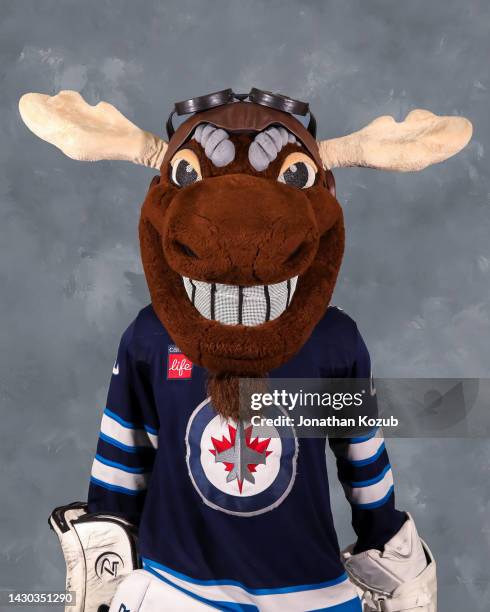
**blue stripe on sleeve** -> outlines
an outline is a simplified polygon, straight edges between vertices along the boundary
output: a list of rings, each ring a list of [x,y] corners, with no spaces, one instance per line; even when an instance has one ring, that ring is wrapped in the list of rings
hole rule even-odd
[[[388,463],[385,467],[380,474],[370,479],[362,481],[352,481],[345,483],[354,488],[361,488],[370,486],[379,482],[383,479],[387,472],[391,469],[391,465]]]
[[[376,428],[371,432],[363,436],[359,436],[354,438],[350,438],[349,441],[350,444],[356,444],[360,443],[365,442],[375,437],[379,429],[380,428]]]
[[[118,462],[107,459],[101,455],[97,453],[95,457],[99,462],[105,465],[112,467],[117,468],[126,472],[134,474],[144,474],[147,470],[143,467],[132,467],[122,464]]]
[[[394,492],[394,485],[392,485],[389,490],[385,497],[375,502],[363,504],[352,504],[355,509],[366,510],[370,510],[378,508],[385,505],[389,501],[392,496]]]
[[[97,454],[101,456],[106,460],[121,464],[129,468],[142,468],[146,472],[150,472],[154,463],[155,451],[152,447],[141,448],[140,453],[135,453],[132,446],[129,451],[122,448],[118,447],[100,437],[97,446]]]
[[[359,482],[368,481],[378,476],[386,467],[389,463],[389,458],[385,449],[375,460],[361,466],[355,465],[346,459],[340,458],[337,463],[339,479],[343,482]]]
[[[158,430],[149,426],[145,424],[144,426],[143,426],[145,430],[149,433],[154,435],[158,435]]]
[[[135,454],[140,452],[147,447],[135,446],[130,446],[126,445],[111,437],[101,432],[100,435],[100,439],[126,452],[133,453]]]
[[[126,495],[135,496],[139,495],[142,493],[146,493],[146,489],[138,490],[134,490],[128,489],[124,487],[119,486],[110,484],[95,478],[92,476],[90,479],[91,483],[114,492],[121,493]]]
[[[141,427],[131,422],[127,421],[114,412],[110,410],[110,409],[106,407],[104,411],[104,415],[105,414],[120,424],[124,427],[130,429],[141,429]]]
[[[119,415],[106,407],[104,413],[109,417],[117,422],[124,427],[128,429],[145,429],[149,433],[156,435],[158,434],[158,430],[148,425],[143,423],[139,423],[128,421],[124,419]]]
[[[376,461],[381,455],[385,450],[385,443],[383,442],[380,447],[373,456],[367,458],[362,460],[355,460],[345,459],[353,466],[358,467],[362,467],[370,464]]]
[[[125,517],[131,524],[138,526],[142,510],[146,497],[143,490],[140,495],[133,495],[109,489],[100,485],[96,482],[91,481],[89,485],[88,504],[90,513],[98,512],[111,513],[116,515]]]

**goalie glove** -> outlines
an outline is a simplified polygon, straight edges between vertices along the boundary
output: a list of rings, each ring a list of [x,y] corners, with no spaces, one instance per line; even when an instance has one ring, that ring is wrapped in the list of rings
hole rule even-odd
[[[351,580],[361,593],[364,612],[437,612],[437,592],[436,565],[431,551],[418,535],[413,518],[408,514],[407,520],[397,534],[386,543],[382,552],[378,550],[369,550],[353,555],[349,549],[342,554],[345,568]]]
[[[100,513],[88,514],[86,504],[77,502],[54,509],[49,519],[49,524],[59,538],[66,564],[66,590],[76,592],[76,604],[65,607],[66,612],[102,612],[108,609],[117,587],[123,578],[138,567],[138,559],[136,549],[136,540],[133,528],[130,523],[115,515]]]

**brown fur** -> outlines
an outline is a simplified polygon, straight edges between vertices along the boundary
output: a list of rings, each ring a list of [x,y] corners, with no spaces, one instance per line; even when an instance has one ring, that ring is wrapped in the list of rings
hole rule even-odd
[[[240,419],[249,420],[251,415],[250,398],[253,393],[263,393],[269,390],[264,378],[242,378],[228,374],[219,374],[209,373],[207,384],[208,395],[212,398],[213,405],[218,413],[225,417],[234,419],[236,422]]]
[[[344,231],[341,207],[328,189],[326,173],[320,168],[315,185],[304,191],[278,182],[277,177],[282,163],[288,154],[301,148],[294,144],[287,145],[265,172],[257,172],[248,164],[247,151],[254,134],[233,135],[236,151],[235,160],[224,168],[216,168],[205,156],[199,144],[191,140],[183,146],[194,150],[200,161],[203,180],[181,189],[170,182],[168,163],[161,167],[161,176],[153,180],[142,208],[140,224],[140,239],[142,259],[154,309],[174,341],[189,358],[209,371],[209,389],[216,409],[226,416],[237,415],[236,376],[261,376],[289,360],[303,345],[326,310],[334,288],[344,249]],[[298,285],[291,304],[279,318],[255,327],[225,325],[205,319],[192,305],[185,292],[181,276],[203,281],[245,285],[270,284],[285,280],[299,274]],[[190,257],[182,251],[181,244],[189,246],[198,258]]]

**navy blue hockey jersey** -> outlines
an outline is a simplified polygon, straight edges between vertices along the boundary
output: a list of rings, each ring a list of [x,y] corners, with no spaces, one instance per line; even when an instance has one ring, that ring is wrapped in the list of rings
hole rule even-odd
[[[206,371],[189,361],[173,342],[150,306],[142,310],[123,335],[114,367],[89,489],[89,512],[118,512],[139,527],[139,551],[147,570],[220,610],[301,610],[360,611],[360,602],[342,567],[330,505],[324,439],[284,437],[263,439],[255,435],[253,429],[218,417],[206,397]],[[401,526],[405,515],[395,510],[392,473],[381,432],[377,430],[370,435],[349,440],[330,440],[336,458],[339,478],[350,503],[359,550],[382,546]],[[293,359],[270,374],[282,378],[370,378],[370,357],[355,323],[339,309],[331,306],[305,345]],[[234,453],[239,436],[246,440],[246,456],[237,472]]]

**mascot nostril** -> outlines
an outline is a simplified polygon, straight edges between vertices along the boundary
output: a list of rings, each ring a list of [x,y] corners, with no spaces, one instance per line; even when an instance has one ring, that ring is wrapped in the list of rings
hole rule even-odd
[[[304,259],[312,248],[312,245],[314,249],[314,247],[310,241],[305,240],[294,249],[290,255],[288,255],[284,261],[285,264],[293,264]]]
[[[178,241],[174,241],[174,247],[184,255],[192,259],[198,259],[198,257],[194,251],[187,245]]]
[[[278,378],[371,378],[370,356],[354,321],[330,303],[344,252],[344,225],[331,168],[355,166],[402,171],[417,171],[454,155],[468,143],[472,130],[470,122],[461,117],[439,117],[425,110],[413,110],[401,123],[384,115],[351,135],[317,142],[314,115],[306,128],[295,115],[307,115],[309,104],[253,88],[248,95],[236,94],[230,89],[175,104],[176,114],[191,114],[174,132],[171,115],[167,123],[168,141],[138,128],[107,102],[89,106],[77,92],[65,91],[57,95],[25,94],[19,104],[22,118],[35,134],[57,146],[71,158],[81,160],[120,159],[159,169],[142,206],[139,231],[142,262],[152,300],[123,334],[113,373],[92,472],[88,505],[77,503],[55,509],[50,521],[62,544],[68,566],[67,589],[77,591],[76,612],[92,612],[112,601],[110,610],[198,610],[203,608],[271,610],[361,610],[360,592],[368,609],[436,612],[435,560],[417,533],[411,516],[395,509],[393,475],[380,429],[361,438],[327,439],[337,459],[338,473],[350,505],[358,543],[341,557],[330,509],[325,462],[326,438],[297,438],[293,425],[263,433],[246,412],[239,412],[239,377],[250,393],[263,395],[263,377],[271,373]],[[140,527],[137,550],[130,524]],[[272,405],[272,414],[283,420],[285,411]],[[144,567],[135,571],[140,554]]]

